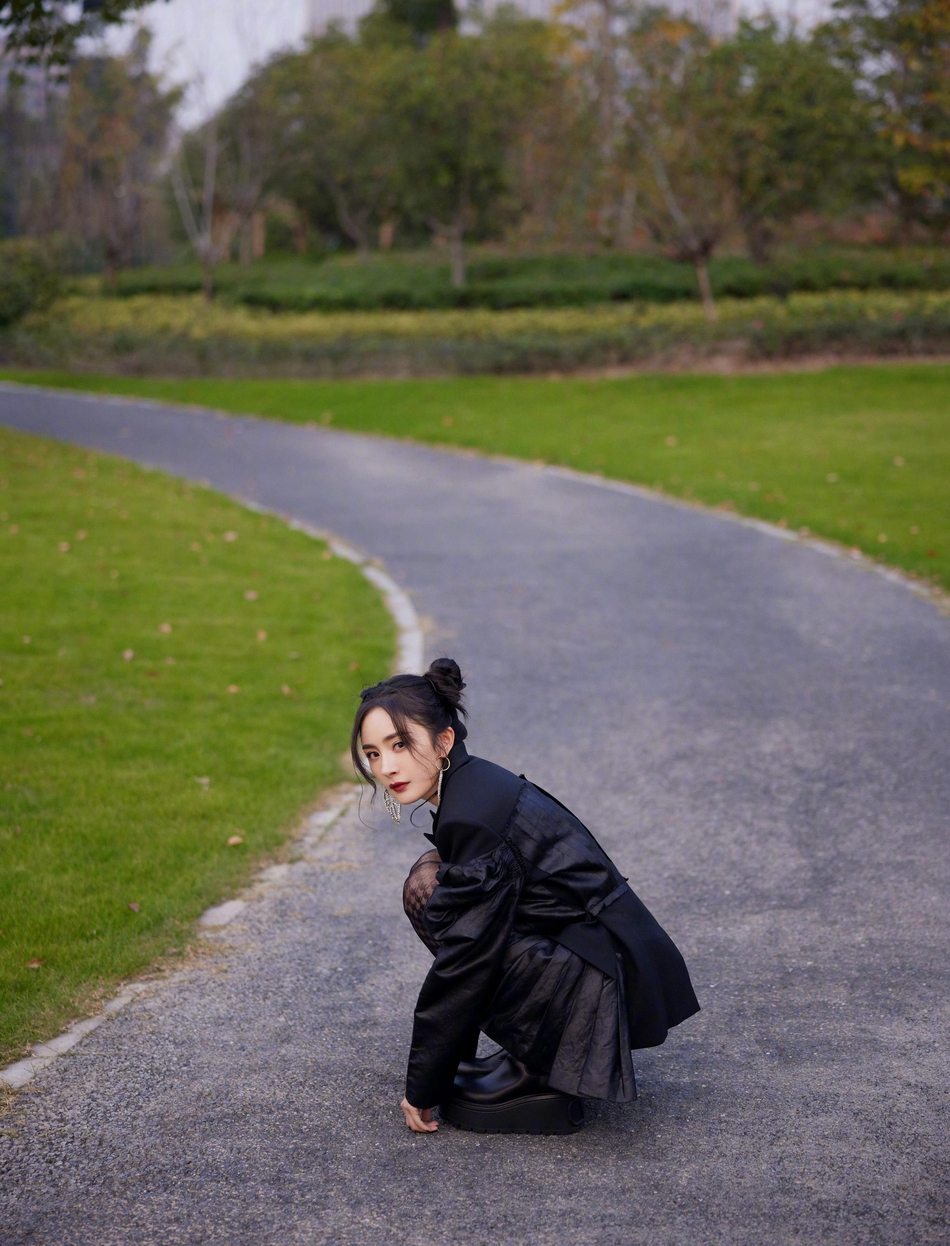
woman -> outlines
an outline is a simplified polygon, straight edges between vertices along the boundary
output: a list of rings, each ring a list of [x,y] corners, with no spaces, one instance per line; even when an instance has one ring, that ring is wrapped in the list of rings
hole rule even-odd
[[[351,751],[357,771],[383,792],[385,806],[398,823],[402,807],[428,800],[435,808],[430,839],[434,846],[413,865],[404,888],[404,908],[418,935],[435,956],[416,1008],[403,1111],[409,1128],[417,1132],[435,1131],[430,1109],[440,1104],[443,1119],[482,1132],[569,1132],[583,1123],[582,1097],[627,1102],[637,1097],[630,1048],[662,1044],[669,1028],[699,1010],[681,955],[585,827],[560,803],[532,783],[466,751],[461,671],[452,659],[435,660],[424,676],[398,675],[364,691],[352,730]],[[503,1048],[487,1060],[475,1060],[479,1030]]]

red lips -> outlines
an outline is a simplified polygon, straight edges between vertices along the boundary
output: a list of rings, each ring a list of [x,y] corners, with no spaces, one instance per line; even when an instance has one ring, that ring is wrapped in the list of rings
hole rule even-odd
[[[394,792],[400,792],[405,789],[409,785],[407,781],[395,783],[390,785],[390,791]]]

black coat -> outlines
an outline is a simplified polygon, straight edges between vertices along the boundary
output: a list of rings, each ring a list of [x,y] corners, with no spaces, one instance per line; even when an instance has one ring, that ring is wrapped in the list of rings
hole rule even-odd
[[[407,1081],[407,1099],[418,1108],[435,1106],[450,1086],[459,1060],[470,1047],[473,1033],[485,1024],[508,940],[526,933],[546,935],[612,976],[622,971],[631,1048],[661,1045],[669,1030],[699,1009],[681,954],[590,833],[572,813],[542,789],[492,763],[470,756],[459,742],[452,751],[430,839],[440,854],[439,883],[426,909],[425,920],[439,948],[417,1003]]]

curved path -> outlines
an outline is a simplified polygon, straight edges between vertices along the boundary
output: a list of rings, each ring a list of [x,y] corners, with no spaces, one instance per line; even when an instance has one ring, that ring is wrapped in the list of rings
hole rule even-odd
[[[567,1139],[408,1135],[397,1114],[413,991],[427,964],[398,910],[402,870],[426,844],[410,830],[341,821],[317,853],[225,936],[229,943],[125,1012],[38,1078],[1,1146],[3,1243],[157,1243],[498,1244],[912,1243],[948,1241],[948,830],[950,826],[950,624],[928,603],[866,569],[705,513],[535,468],[365,437],[162,407],[5,388],[0,394],[0,423],[114,452],[193,478],[328,529],[382,559],[431,621],[430,650],[456,654],[470,678],[474,750],[537,778],[590,824],[686,953],[704,1009],[661,1048],[638,1053],[639,1102],[596,1109],[587,1131]]]

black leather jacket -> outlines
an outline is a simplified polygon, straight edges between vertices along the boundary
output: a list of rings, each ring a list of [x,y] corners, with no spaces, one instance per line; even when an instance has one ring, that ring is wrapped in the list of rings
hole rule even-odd
[[[554,938],[609,974],[623,971],[632,1048],[662,1044],[669,1029],[699,1009],[682,956],[587,829],[568,809],[531,783],[494,764],[469,755],[460,741],[454,747],[430,838],[442,859],[437,886],[424,917],[440,949],[418,996],[405,1095],[419,1109],[437,1104],[451,1085],[459,1059],[470,1049],[473,1035],[487,1016],[505,948],[512,935],[536,933]]]

